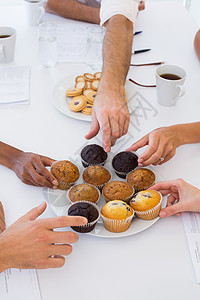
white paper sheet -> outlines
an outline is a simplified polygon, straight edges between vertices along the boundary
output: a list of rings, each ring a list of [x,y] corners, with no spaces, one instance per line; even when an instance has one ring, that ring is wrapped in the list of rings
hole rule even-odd
[[[0,67],[0,104],[27,104],[29,100],[29,96],[30,74],[30,69],[27,67],[20,66],[18,67]]]
[[[187,212],[182,214],[182,218],[185,232],[187,239],[191,257],[196,277],[196,282],[200,284],[200,214],[198,213],[191,213]]]
[[[8,269],[0,274],[0,299],[3,300],[26,299],[29,300],[41,300],[41,295],[36,270],[30,270],[12,269]]]

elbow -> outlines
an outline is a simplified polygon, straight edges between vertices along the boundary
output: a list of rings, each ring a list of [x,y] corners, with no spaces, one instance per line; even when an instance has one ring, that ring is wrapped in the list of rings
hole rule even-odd
[[[200,29],[196,34],[194,41],[194,47],[196,51],[197,55],[200,61]]]

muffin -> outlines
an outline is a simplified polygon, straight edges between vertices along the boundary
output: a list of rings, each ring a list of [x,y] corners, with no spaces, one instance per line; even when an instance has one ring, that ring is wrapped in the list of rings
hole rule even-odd
[[[121,178],[125,179],[127,174],[133,170],[138,166],[138,156],[134,153],[126,151],[123,151],[114,156],[113,160],[112,161],[112,165],[114,169],[116,174]]]
[[[70,188],[76,181],[79,177],[79,171],[76,165],[75,165],[69,161],[66,160],[62,161],[57,161],[51,165],[51,172],[57,180],[58,181],[58,185],[57,188],[62,190],[66,190]]]
[[[90,166],[85,169],[83,173],[83,181],[86,183],[88,183],[97,187],[101,191],[105,184],[109,182],[111,178],[111,175],[109,171],[103,167],[98,165],[94,165],[96,166]]]
[[[88,201],[93,203],[97,203],[100,197],[100,193],[98,189],[95,187],[89,184],[80,184],[70,188],[70,189],[68,192],[68,197],[71,202],[84,201]]]
[[[121,181],[113,181],[106,184],[103,189],[103,195],[106,201],[106,202],[114,200],[121,200],[129,204],[131,199],[134,194],[134,190],[132,186],[128,183]]]
[[[86,217],[88,221],[89,222],[85,225],[81,226],[71,226],[71,228],[75,231],[82,233],[86,233],[92,231],[94,228],[100,216],[100,212],[98,206],[93,203],[85,201],[81,201],[73,204],[68,208],[68,215],[73,216],[79,216]]]
[[[84,167],[87,167],[91,165],[104,165],[107,158],[107,154],[101,146],[95,144],[91,144],[84,147],[81,152],[81,157],[82,163]]]
[[[139,168],[132,171],[132,172],[128,174],[126,181],[133,186],[136,192],[138,192],[142,190],[145,190],[152,186],[155,182],[155,178],[156,178],[155,174],[149,169],[143,168]]]
[[[114,201],[110,201],[103,206],[101,210],[101,216],[103,220],[103,223],[105,227],[108,231],[115,232],[123,232],[127,230],[130,227],[131,221],[134,215],[134,212],[132,208],[126,203],[122,201],[118,200],[112,200]]]
[[[145,190],[139,192],[133,196],[132,200],[130,202],[131,207],[133,208],[138,218],[146,220],[151,220],[158,216],[161,208],[162,196],[159,192],[151,190]]]

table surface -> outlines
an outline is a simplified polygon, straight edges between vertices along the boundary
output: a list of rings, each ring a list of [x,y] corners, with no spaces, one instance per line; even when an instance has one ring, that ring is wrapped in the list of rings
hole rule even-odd
[[[187,243],[180,217],[174,216],[159,221],[147,230],[132,236],[116,239],[105,239],[82,234],[71,255],[67,257],[65,266],[61,269],[39,270],[38,275],[43,300],[64,299],[76,300],[81,299],[91,300],[131,298],[142,299],[167,299],[198,300],[200,293],[200,286],[196,283]],[[37,27],[29,27],[26,22],[22,6],[2,6],[0,12],[0,26],[14,26],[17,30],[16,56],[14,65],[26,65],[31,67],[30,98],[30,105],[22,107],[0,107],[0,118],[1,140],[24,150],[42,154],[57,159],[63,159],[73,155],[86,144],[84,136],[89,130],[90,123],[69,118],[55,109],[51,102],[51,94],[54,86],[63,78],[73,73],[82,74],[88,68],[83,64],[58,64],[55,68],[47,69],[40,66],[38,62],[38,49]],[[194,35],[198,28],[190,16],[180,3],[165,2],[159,3],[154,2],[146,4],[146,10],[139,15],[137,26],[137,30],[143,30],[142,34],[136,37],[134,41],[134,48],[139,49],[145,47],[152,48],[150,52],[134,56],[132,62],[143,62],[164,60],[171,64],[175,64],[184,68],[187,72],[186,93],[177,103],[174,107],[163,107],[158,104],[156,98],[156,92],[154,88],[138,88],[138,92],[142,94],[142,104],[131,117],[129,132],[124,138],[120,139],[112,150],[112,154],[124,149],[149,131],[161,126],[166,126],[177,123],[185,123],[199,120],[200,101],[199,103],[200,87],[199,83],[200,73],[199,63],[193,48]],[[1,189],[0,196],[5,208],[7,224],[10,224],[33,207],[40,204],[44,200],[42,189],[25,185],[21,182],[12,171],[0,166]],[[200,145],[185,145],[177,150],[176,156],[170,161],[162,166],[157,167],[158,173],[166,180],[180,177],[199,187]],[[128,76],[141,83],[155,83],[155,67],[144,67],[130,68]],[[43,216],[50,217],[55,216],[49,206]],[[99,141],[100,135],[91,141]]]

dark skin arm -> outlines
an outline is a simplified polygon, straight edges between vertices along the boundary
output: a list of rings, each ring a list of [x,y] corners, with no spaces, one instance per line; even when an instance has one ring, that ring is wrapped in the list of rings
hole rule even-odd
[[[46,11],[52,13],[59,15],[65,18],[93,23],[98,24],[100,23],[100,8],[92,7],[81,3],[76,0],[48,0],[45,7]]]
[[[46,186],[50,188],[54,188],[58,185],[57,181],[53,175],[44,167],[51,166],[55,160],[44,156],[32,153],[22,151],[18,149],[4,143],[0,141],[0,163],[6,167],[14,171],[19,178],[25,183],[30,185],[41,186]]]

